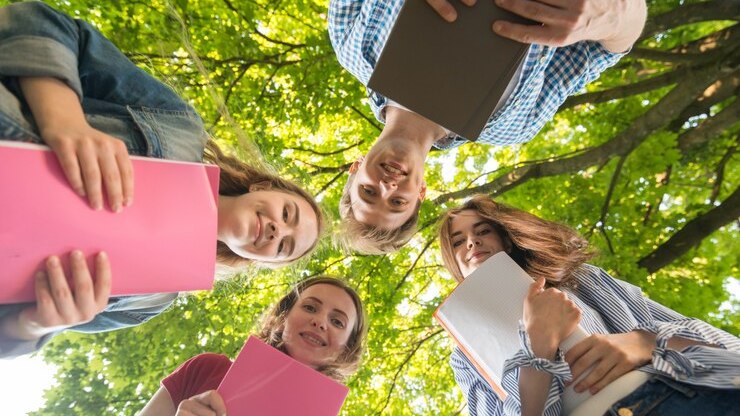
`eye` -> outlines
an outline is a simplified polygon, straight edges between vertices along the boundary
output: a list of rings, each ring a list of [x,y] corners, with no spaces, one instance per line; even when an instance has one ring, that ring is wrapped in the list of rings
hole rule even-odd
[[[308,312],[315,312],[316,310],[315,306],[311,304],[305,304],[304,306],[303,304],[303,309],[307,311]]]
[[[332,320],[332,324],[338,328],[340,329],[344,329],[345,327],[345,326],[344,322],[339,319],[336,318]]]
[[[455,248],[459,247],[463,242],[465,240],[461,239],[459,239],[452,242],[452,247]]]
[[[403,206],[407,204],[407,201],[403,199],[399,198],[395,198],[391,200],[391,204],[395,206]]]
[[[480,229],[477,233],[477,235],[485,235],[491,232],[491,229],[489,228],[483,228],[485,229]]]
[[[369,196],[373,196],[375,195],[375,191],[371,188],[363,185],[361,185],[361,189],[364,194]]]
[[[283,211],[282,217],[284,222],[286,222],[288,221],[288,217],[289,215],[287,206],[284,206]]]
[[[282,254],[285,247],[285,239],[281,239],[281,241],[278,246],[277,252]]]

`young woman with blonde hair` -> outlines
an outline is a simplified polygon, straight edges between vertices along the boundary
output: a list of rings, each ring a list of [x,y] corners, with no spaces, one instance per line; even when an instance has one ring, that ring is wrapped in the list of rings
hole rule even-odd
[[[342,280],[329,277],[317,277],[300,282],[276,303],[264,316],[258,336],[263,341],[335,380],[342,382],[357,371],[364,351],[367,332],[367,324],[362,302],[357,293]],[[160,388],[138,416],[147,416],[227,414],[223,400],[215,390],[225,376],[232,362],[224,355],[205,353],[191,358],[163,380]]]
[[[607,415],[683,415],[698,414],[731,415],[740,407],[740,339],[700,321],[685,317],[645,297],[638,287],[613,278],[601,268],[585,263],[593,256],[587,242],[570,228],[494,201],[486,195],[477,195],[442,216],[439,232],[443,261],[456,280],[461,281],[495,253],[505,251],[535,280],[524,302],[519,335],[522,349],[513,357],[501,357],[505,362],[502,385],[508,396],[501,401],[468,358],[458,348],[453,352],[450,362],[457,381],[466,397],[471,415],[558,415],[571,406],[563,401],[563,393],[568,383],[575,379],[575,392],[589,391],[593,396],[570,414]],[[591,335],[563,354],[558,347],[579,325]],[[615,386],[626,386],[625,391],[617,392]]]

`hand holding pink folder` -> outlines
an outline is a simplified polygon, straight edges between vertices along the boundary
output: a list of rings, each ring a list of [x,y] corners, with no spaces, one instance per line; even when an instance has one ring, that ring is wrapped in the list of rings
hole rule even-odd
[[[0,278],[3,289],[0,293],[0,304],[34,301],[34,273],[43,268],[43,263],[49,255],[63,254],[77,248],[87,254],[107,251],[112,269],[112,295],[121,295],[199,290],[212,288],[215,267],[218,178],[218,166],[132,157],[137,184],[135,188],[135,204],[118,214],[107,211],[94,211],[70,188],[54,154],[47,147],[0,141],[0,191],[5,201],[0,206]]]
[[[229,416],[278,416],[291,415],[314,416],[337,416],[348,392],[348,388],[252,336],[247,341],[239,355],[227,373],[217,390],[226,402]]]

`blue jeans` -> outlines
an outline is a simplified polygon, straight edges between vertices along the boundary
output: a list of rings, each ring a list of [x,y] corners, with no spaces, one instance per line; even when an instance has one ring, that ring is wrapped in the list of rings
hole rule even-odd
[[[662,376],[655,376],[629,395],[615,403],[603,416],[721,416],[725,415],[732,416],[740,414],[740,389],[721,389],[689,385]]]

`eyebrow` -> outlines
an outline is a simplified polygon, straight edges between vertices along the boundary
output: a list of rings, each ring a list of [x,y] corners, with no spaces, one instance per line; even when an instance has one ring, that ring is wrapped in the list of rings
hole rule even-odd
[[[293,224],[295,225],[299,224],[300,218],[300,211],[298,206],[296,202],[294,201],[292,202],[294,213]]]
[[[481,225],[484,225],[488,222],[484,221],[480,221],[476,223],[474,223],[472,228],[474,229]],[[454,237],[459,235],[462,234],[462,231],[458,231],[453,233],[452,234],[451,232],[450,237]]]
[[[320,304],[321,305],[323,305],[323,302],[317,298],[315,297],[307,297],[306,300],[312,300]],[[341,314],[348,320],[349,320],[349,318],[347,314],[343,311],[335,308],[335,309],[332,310],[335,311]]]

